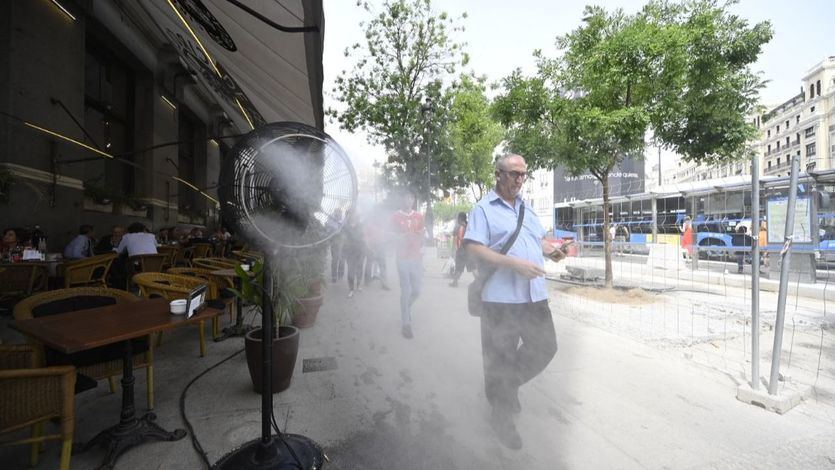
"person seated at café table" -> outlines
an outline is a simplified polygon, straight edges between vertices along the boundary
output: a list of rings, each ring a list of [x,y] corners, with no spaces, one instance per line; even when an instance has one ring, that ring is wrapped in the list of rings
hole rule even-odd
[[[0,255],[4,258],[8,258],[11,252],[16,250],[20,248],[20,241],[17,233],[17,229],[13,228],[5,228],[3,231],[2,240],[2,244],[0,244]]]
[[[111,230],[111,235],[108,237],[103,237],[95,248],[95,254],[103,254],[112,252],[119,244],[125,233],[125,228],[120,225],[114,225]]]
[[[120,255],[126,252],[129,257],[132,256],[148,254],[157,254],[157,246],[155,234],[148,232],[146,227],[141,223],[137,222],[132,224],[128,228],[128,233],[123,236],[119,244],[114,250]]]
[[[189,232],[188,239],[188,246],[199,243],[205,243],[207,244],[211,242],[204,236],[202,229],[195,227]]]
[[[70,241],[70,243],[64,248],[64,258],[72,260],[75,259],[83,259],[93,256],[94,228],[92,225],[85,224],[80,226],[78,235]]]

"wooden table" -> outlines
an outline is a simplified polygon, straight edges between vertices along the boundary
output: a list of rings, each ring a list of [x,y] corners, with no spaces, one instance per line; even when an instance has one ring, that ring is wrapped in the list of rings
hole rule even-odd
[[[119,423],[101,432],[88,442],[79,446],[77,452],[83,452],[97,445],[107,448],[107,455],[99,468],[112,468],[121,454],[131,448],[149,441],[173,441],[181,439],[186,435],[185,429],[177,429],[170,433],[155,423],[156,415],[150,411],[140,418],[136,417],[134,402],[134,385],[132,339],[138,338],[206,320],[221,314],[222,310],[205,308],[190,318],[183,315],[171,315],[167,300],[158,298],[60,314],[14,322],[15,328],[54,349],[69,354],[115,343],[124,343],[121,417]]]
[[[224,328],[223,334],[215,339],[215,342],[220,342],[232,337],[243,336],[252,329],[250,326],[243,323],[243,307],[241,297],[236,295],[236,317],[235,324]],[[210,271],[212,275],[232,279],[237,290],[241,292],[241,281],[234,268],[227,268]],[[253,273],[248,275],[252,277]]]

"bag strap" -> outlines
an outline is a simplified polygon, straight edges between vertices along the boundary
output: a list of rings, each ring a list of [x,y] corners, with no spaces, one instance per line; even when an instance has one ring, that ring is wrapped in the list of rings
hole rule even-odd
[[[515,242],[521,230],[522,225],[523,225],[525,210],[524,202],[521,203],[517,219],[517,223],[515,231],[503,246],[499,253],[505,256]],[[497,268],[494,265],[480,271],[479,276],[483,276],[484,282],[494,274]]]
[[[514,232],[508,240],[501,249],[500,254],[505,255],[509,250],[515,242],[521,230],[523,223],[525,212],[525,207],[523,201],[520,206],[519,213],[517,220],[517,224]]]

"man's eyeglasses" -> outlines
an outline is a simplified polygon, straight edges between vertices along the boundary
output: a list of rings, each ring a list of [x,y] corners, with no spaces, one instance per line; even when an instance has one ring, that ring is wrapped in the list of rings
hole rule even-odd
[[[509,176],[514,180],[521,178],[523,179],[521,180],[533,179],[532,175],[530,173],[526,172],[499,170],[501,172]]]

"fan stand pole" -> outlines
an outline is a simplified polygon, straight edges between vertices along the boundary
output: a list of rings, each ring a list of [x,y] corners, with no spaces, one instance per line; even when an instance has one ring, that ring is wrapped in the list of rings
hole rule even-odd
[[[320,447],[312,440],[305,436],[294,434],[280,434],[277,439],[272,435],[271,420],[273,408],[272,367],[273,313],[269,288],[272,284],[270,267],[265,263],[263,270],[264,282],[262,293],[262,373],[262,433],[261,438],[246,443],[222,457],[214,466],[214,470],[237,470],[246,469],[269,470],[293,469],[316,470],[322,468],[324,455]],[[273,295],[282,295],[279,291]],[[282,446],[287,450],[282,452]]]
[[[262,428],[261,445],[255,456],[258,462],[268,462],[276,459],[278,452],[272,436],[271,423],[271,416],[273,408],[272,369],[273,314],[270,294],[272,283],[270,267],[265,263],[263,272],[262,309],[262,358],[263,362],[262,369],[262,408],[261,412]],[[279,296],[280,293],[273,293]]]

